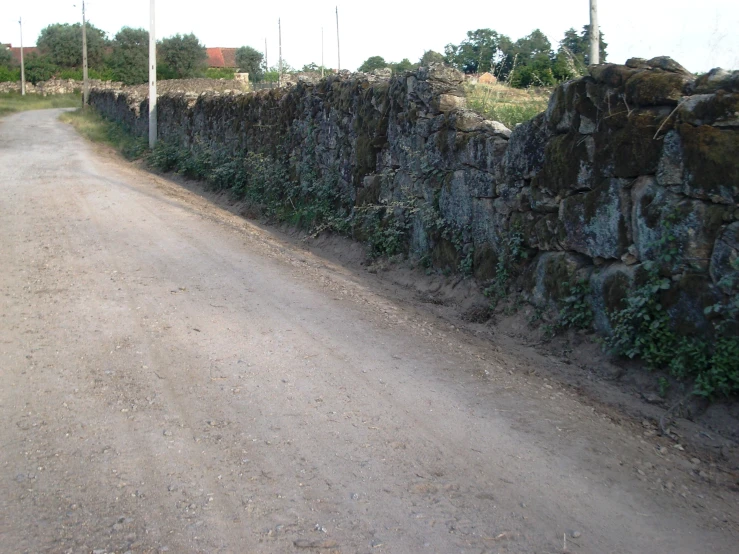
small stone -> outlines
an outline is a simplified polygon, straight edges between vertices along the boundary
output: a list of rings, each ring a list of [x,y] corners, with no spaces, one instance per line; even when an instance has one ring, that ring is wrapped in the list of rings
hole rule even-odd
[[[577,538],[581,537],[581,532],[577,530],[570,530],[569,533],[572,539],[573,538]]]
[[[164,430],[163,433],[164,436],[168,436],[166,437],[172,436],[172,432],[168,430]]]
[[[700,459],[693,457],[695,458],[691,458],[691,463],[695,465],[699,465],[701,463]]]

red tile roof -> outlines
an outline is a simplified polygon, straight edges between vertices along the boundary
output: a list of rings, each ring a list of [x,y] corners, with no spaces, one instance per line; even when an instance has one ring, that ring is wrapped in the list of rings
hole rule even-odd
[[[206,49],[208,58],[208,67],[217,68],[237,68],[235,57],[237,48],[227,48],[215,47]]]
[[[12,56],[16,64],[20,64],[21,59],[20,52],[20,47],[14,47],[10,44],[2,44],[1,46],[10,50]],[[23,47],[24,54],[24,58],[28,57],[31,54],[37,52],[37,48],[35,46],[31,47]]]

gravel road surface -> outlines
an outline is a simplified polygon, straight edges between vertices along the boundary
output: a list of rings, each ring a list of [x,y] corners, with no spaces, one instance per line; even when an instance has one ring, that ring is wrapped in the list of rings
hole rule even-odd
[[[739,543],[736,480],[711,461],[695,459],[670,443],[657,443],[639,424],[624,423],[580,399],[575,391],[529,373],[526,362],[439,319],[423,309],[385,295],[369,277],[338,266],[228,212],[172,182],[146,172],[87,142],[58,120],[59,109],[16,114],[0,122],[0,552],[108,553],[139,552],[269,553],[273,552],[410,553],[731,553]]]

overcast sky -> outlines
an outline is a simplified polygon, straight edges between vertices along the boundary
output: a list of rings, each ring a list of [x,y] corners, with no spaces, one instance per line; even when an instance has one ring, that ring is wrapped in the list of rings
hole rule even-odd
[[[388,0],[373,0],[364,2],[338,2],[341,36],[341,67],[354,70],[368,57],[379,54],[389,61],[398,61],[406,57],[415,62],[428,49],[443,52],[445,44],[462,42],[468,30],[491,28],[516,40],[539,27],[555,46],[569,27],[580,29],[589,22],[589,0],[532,0],[502,2],[470,0],[459,2]],[[255,2],[230,0],[156,0],[157,37],[193,32],[205,46],[237,47],[248,44],[262,51],[267,40],[270,65],[276,65],[278,57],[278,17],[282,22],[283,57],[291,66],[299,68],[310,62],[321,63],[321,28],[324,32],[325,66],[337,67],[335,9],[337,1],[312,0]],[[620,63],[633,56],[647,58],[668,54],[692,71],[705,71],[718,66],[730,69],[739,69],[739,0],[599,0],[600,25],[608,45],[608,61]],[[71,23],[81,20],[80,0],[22,0],[11,7],[11,0],[1,0],[0,21],[0,42],[19,43],[18,17],[23,17],[24,45],[33,45],[43,27],[53,23]],[[148,28],[150,0],[89,0],[86,4],[89,21],[112,36],[123,26]]]

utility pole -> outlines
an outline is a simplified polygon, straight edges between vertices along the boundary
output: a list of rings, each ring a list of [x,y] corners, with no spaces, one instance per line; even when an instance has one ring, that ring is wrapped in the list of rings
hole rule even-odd
[[[322,26],[321,31],[321,76],[323,79],[324,75],[324,30]]]
[[[88,67],[87,47],[86,30],[85,7],[85,2],[82,0],[82,51],[83,71],[83,108],[87,108],[89,101],[89,90]]]
[[[149,44],[149,147],[153,149],[157,140],[157,87],[156,64],[156,44],[155,21],[155,0],[150,0],[150,21]]]
[[[337,72],[340,72],[341,68],[340,59],[340,51],[339,28],[338,5],[337,7],[336,5],[336,15],[337,37],[337,63],[338,67],[337,68]]]
[[[599,64],[600,33],[597,16],[597,0],[590,0],[590,22],[589,45],[589,61],[591,65]]]
[[[282,57],[281,34],[281,21],[278,17],[278,48],[279,52],[278,69],[278,87],[282,86],[282,82],[283,64]]]
[[[21,93],[23,97],[26,93],[25,81],[24,62],[23,42],[22,37],[22,18],[19,18],[20,34],[20,45],[21,67]]]
[[[267,39],[265,37],[265,47],[264,51],[265,67],[265,73],[269,71],[268,56],[268,54]]]

